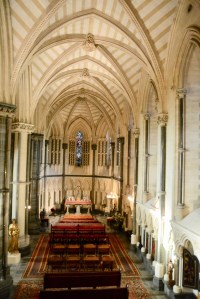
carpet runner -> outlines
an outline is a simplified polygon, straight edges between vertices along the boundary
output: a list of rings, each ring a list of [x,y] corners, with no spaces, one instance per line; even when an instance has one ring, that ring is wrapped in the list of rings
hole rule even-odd
[[[49,246],[48,242],[49,240],[49,236],[47,235],[42,235],[39,240],[33,253],[30,260],[24,273],[23,278],[36,278],[43,277],[43,275],[46,271],[48,254],[49,254]],[[120,269],[123,276],[123,274],[135,276],[140,276],[140,274],[138,270],[133,262],[127,253],[120,239],[115,235],[110,234],[109,237],[111,248],[111,253],[114,258],[114,269]]]
[[[49,252],[49,243],[48,245],[49,236],[45,234],[41,235],[24,273],[23,278],[19,283],[16,288],[16,293],[14,299],[39,299],[39,292],[43,287],[43,276],[46,271],[47,263],[47,259]],[[151,297],[145,287],[142,280],[140,273],[135,265],[132,260],[127,253],[120,239],[115,234],[110,234],[109,238],[111,246],[111,253],[114,258],[114,269],[116,268],[120,269],[122,273],[121,286],[126,286],[128,283],[129,291],[129,299],[150,299]]]

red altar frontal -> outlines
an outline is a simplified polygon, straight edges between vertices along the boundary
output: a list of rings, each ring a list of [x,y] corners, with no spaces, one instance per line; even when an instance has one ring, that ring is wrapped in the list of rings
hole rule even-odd
[[[88,213],[90,213],[91,205],[92,205],[91,200],[71,200],[67,199],[65,202],[65,204],[67,211],[66,213],[69,214],[69,210],[70,206],[75,206],[76,208],[76,214],[80,214],[81,212],[81,206],[87,207],[88,209]]]

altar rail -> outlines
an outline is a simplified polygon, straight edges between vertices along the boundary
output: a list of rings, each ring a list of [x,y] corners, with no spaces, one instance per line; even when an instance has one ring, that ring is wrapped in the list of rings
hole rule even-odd
[[[87,223],[85,222],[90,223],[99,223],[99,221],[94,219],[86,219],[88,220],[82,219],[84,220],[78,219],[61,219],[59,223],[78,223],[76,224]]]
[[[115,270],[113,271],[105,271],[107,272],[99,271],[79,271],[75,272],[51,273],[45,273],[44,276],[44,289],[51,288],[66,288],[70,289],[72,288],[87,287],[91,287],[95,288],[98,287],[113,286],[120,287],[121,281],[121,274],[120,270]]]

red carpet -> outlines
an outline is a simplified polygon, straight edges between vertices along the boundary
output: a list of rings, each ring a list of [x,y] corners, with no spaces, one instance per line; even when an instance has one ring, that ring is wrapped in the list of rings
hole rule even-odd
[[[42,235],[39,240],[25,271],[23,278],[36,278],[43,277],[43,274],[46,272],[47,258],[49,251],[48,239],[49,239],[48,235]],[[119,238],[115,235],[111,235],[109,236],[111,247],[111,253],[115,260],[114,267],[115,268],[120,268],[122,272],[122,276],[124,274],[134,276],[140,276],[140,273],[131,259],[124,248],[122,243]]]
[[[23,280],[21,280],[17,286],[15,295],[14,299],[39,299],[39,290],[43,288],[43,275],[46,270],[47,258],[49,250],[48,243],[48,235],[42,235],[39,240],[37,244],[23,276]],[[119,238],[115,235],[110,235],[111,252],[115,260],[114,268],[120,268],[122,272],[121,286],[128,284],[129,290],[129,299],[150,299],[151,297],[145,287],[142,281],[140,274],[138,270],[124,248],[122,243]]]

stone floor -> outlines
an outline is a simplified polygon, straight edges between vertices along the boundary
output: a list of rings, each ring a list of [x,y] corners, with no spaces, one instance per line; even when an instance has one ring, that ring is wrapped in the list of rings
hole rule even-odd
[[[148,290],[151,295],[151,299],[164,299],[169,298],[163,293],[165,292],[158,291],[153,289],[152,279],[152,275],[148,273],[144,266],[140,261],[136,253],[134,253],[132,246],[130,243],[129,239],[126,234],[122,232],[123,233],[119,233],[119,237],[121,238],[126,249],[129,255],[137,265],[137,267],[140,272],[145,286]],[[14,295],[16,284],[21,280],[27,264],[33,251],[39,237],[39,235],[31,235],[30,241],[31,243],[31,251],[29,255],[21,258],[21,260],[19,264],[10,266],[10,271],[13,278],[13,289],[10,295],[10,299],[12,299]],[[97,219],[102,222],[106,224],[106,216],[104,216],[96,215]],[[58,221],[58,217],[51,217],[50,223],[54,223]],[[112,228],[108,226],[106,226],[107,233],[112,232]],[[48,233],[48,229],[45,229],[46,233]]]

